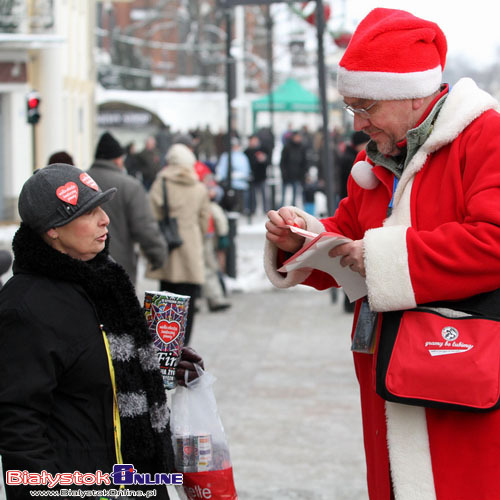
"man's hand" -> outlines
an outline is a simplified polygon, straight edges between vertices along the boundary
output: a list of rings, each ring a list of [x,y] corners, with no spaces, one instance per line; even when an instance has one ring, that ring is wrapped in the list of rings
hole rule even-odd
[[[344,267],[350,266],[351,270],[359,273],[362,277],[366,277],[366,273],[363,254],[364,256],[363,240],[358,240],[340,245],[330,250],[329,255],[331,257],[343,256],[339,263]]]
[[[187,381],[190,382],[194,380],[199,376],[196,370],[195,364],[198,364],[204,370],[204,365],[203,360],[193,348],[189,347],[183,347],[181,353],[180,360],[176,368],[175,374],[177,382],[180,386],[186,386],[186,381],[185,377],[188,372]]]
[[[286,252],[294,253],[299,250],[302,246],[305,238],[295,233],[292,233],[286,225],[297,226],[304,230],[306,225],[304,219],[296,215],[294,211],[287,207],[283,207],[276,211],[272,210],[267,213],[269,219],[266,223],[266,238],[272,243],[282,250]]]

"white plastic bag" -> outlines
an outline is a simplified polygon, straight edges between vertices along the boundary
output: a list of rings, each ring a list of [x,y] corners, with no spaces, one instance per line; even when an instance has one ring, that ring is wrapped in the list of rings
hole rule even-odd
[[[200,376],[185,387],[178,385],[172,397],[171,420],[171,426],[173,446],[175,455],[176,470],[183,473],[183,487],[188,499],[210,498],[212,500],[237,500],[228,445],[223,426],[217,410],[216,402],[212,386],[216,379],[209,373],[195,365],[199,372]]]

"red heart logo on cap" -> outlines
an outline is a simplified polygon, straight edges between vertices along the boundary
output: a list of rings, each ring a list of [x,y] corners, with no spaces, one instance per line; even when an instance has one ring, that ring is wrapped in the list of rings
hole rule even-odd
[[[56,193],[57,197],[63,201],[67,203],[72,205],[76,205],[78,200],[78,186],[73,182],[69,182],[64,185],[57,188]]]
[[[180,324],[175,321],[170,322],[166,320],[160,320],[157,324],[156,329],[156,333],[165,344],[169,344],[170,343],[177,338],[180,332]]]
[[[80,181],[87,186],[96,191],[100,190],[97,184],[90,175],[84,172],[85,173],[80,174]]]

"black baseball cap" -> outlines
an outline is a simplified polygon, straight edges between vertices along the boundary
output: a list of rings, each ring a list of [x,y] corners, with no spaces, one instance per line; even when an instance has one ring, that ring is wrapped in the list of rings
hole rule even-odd
[[[62,226],[100,205],[112,199],[117,189],[113,187],[103,192],[88,173],[72,165],[61,163],[56,163],[37,170],[33,174],[24,184],[18,200],[18,209],[22,221],[38,233],[43,233],[52,228]]]

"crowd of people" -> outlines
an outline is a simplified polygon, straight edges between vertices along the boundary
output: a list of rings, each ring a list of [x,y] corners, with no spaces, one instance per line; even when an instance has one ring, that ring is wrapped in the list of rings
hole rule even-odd
[[[136,143],[130,143],[125,146],[125,165],[128,173],[142,181],[145,188],[149,190],[154,178],[163,166],[157,159],[165,157],[168,147],[177,142],[186,143],[185,138],[189,136],[189,146],[199,162],[210,169],[221,189],[233,188],[235,200],[230,209],[250,216],[267,213],[269,209],[288,203],[294,204],[299,203],[314,211],[314,194],[326,190],[326,174],[322,164],[322,129],[311,133],[306,124],[296,129],[290,123],[277,142],[269,127],[262,127],[246,138],[241,138],[237,131],[231,132],[231,178],[229,186],[228,167],[227,134],[213,134],[208,126],[204,130],[197,129],[184,133],[175,133],[168,127],[162,126],[156,135],[148,137],[142,151],[136,151]],[[336,199],[340,196],[345,179],[341,172],[340,162],[346,146],[350,145],[350,133],[342,134],[335,130],[331,132],[330,145],[334,157],[333,164]],[[280,168],[275,169],[273,163],[276,150],[280,159],[276,162]]]

